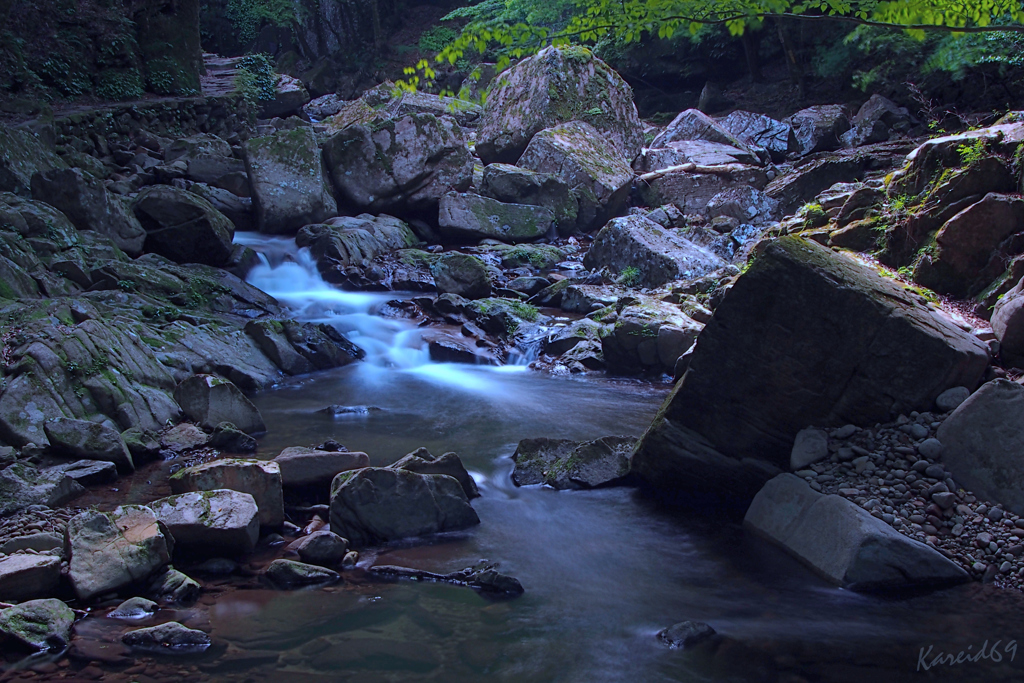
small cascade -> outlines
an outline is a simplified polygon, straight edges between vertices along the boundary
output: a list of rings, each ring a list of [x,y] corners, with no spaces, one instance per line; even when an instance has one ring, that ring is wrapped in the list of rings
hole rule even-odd
[[[430,360],[428,347],[419,329],[406,320],[381,317],[378,312],[387,302],[414,294],[395,292],[375,293],[342,291],[323,280],[308,249],[297,247],[292,239],[249,233],[237,233],[234,241],[254,249],[260,256],[261,263],[252,269],[246,278],[249,283],[273,296],[289,308],[296,320],[330,324],[366,352],[366,357],[357,370],[365,381],[377,384],[389,382],[389,372],[402,371],[430,383],[454,386],[469,391],[494,391],[498,389],[495,374],[522,371],[536,357],[542,345],[543,334],[535,338],[532,334],[512,355],[508,366],[496,367],[434,362]]]

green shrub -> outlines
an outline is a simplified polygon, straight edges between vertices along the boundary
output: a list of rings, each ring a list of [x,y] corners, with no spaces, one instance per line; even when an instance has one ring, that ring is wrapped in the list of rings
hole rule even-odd
[[[140,98],[144,92],[141,74],[135,69],[127,69],[119,70],[109,69],[98,74],[96,86],[94,91],[96,96],[101,99],[115,101],[125,101]]]
[[[418,47],[421,52],[435,54],[439,52],[458,37],[458,32],[446,26],[435,26],[428,29],[421,34],[418,43]]]
[[[274,70],[270,55],[259,53],[247,55],[238,61],[238,74],[235,81],[235,92],[241,95],[248,105],[250,110],[254,115],[261,102],[274,100],[278,77]]]

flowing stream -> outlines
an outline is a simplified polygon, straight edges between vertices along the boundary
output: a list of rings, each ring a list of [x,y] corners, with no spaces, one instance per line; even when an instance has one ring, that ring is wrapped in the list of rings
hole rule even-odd
[[[832,587],[777,550],[744,532],[735,521],[691,517],[659,507],[630,487],[574,493],[511,484],[511,456],[519,439],[541,436],[586,439],[612,434],[641,435],[667,394],[668,385],[626,379],[554,377],[519,366],[501,368],[431,363],[415,328],[405,321],[374,316],[375,309],[398,294],[342,293],[321,282],[307,253],[296,252],[292,240],[243,235],[238,237],[266,255],[248,280],[288,305],[299,319],[331,323],[367,352],[366,361],[336,370],[292,379],[255,398],[269,429],[259,449],[268,458],[286,446],[315,444],[332,437],[350,449],[368,452],[374,465],[384,465],[423,445],[434,454],[456,451],[479,482],[483,496],[473,503],[483,523],[466,531],[388,547],[363,559],[442,572],[458,570],[486,558],[520,580],[527,592],[519,599],[491,601],[466,588],[430,583],[351,583],[300,591],[245,590],[224,592],[208,603],[209,630],[225,646],[205,657],[217,680],[404,681],[794,681],[1023,680],[1024,652],[1011,663],[1006,641],[1024,636],[1024,602],[1020,595],[978,585],[899,598],[861,595]],[[686,652],[666,649],[654,638],[657,630],[685,619],[709,622],[724,639],[719,645]],[[987,639],[1003,657],[917,670],[921,649],[976,654]],[[340,416],[316,412],[330,404],[353,408]]]

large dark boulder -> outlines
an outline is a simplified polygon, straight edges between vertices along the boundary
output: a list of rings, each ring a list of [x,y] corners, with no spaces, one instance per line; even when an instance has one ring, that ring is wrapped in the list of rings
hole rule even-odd
[[[32,198],[47,203],[62,211],[79,230],[92,230],[111,239],[118,247],[131,256],[137,256],[142,253],[146,232],[123,199],[107,191],[101,181],[85,174],[80,169],[54,168],[45,172],[36,174],[31,178]]]
[[[632,100],[632,90],[619,75],[585,48],[574,46],[563,48],[549,47],[526,59],[504,73],[488,94],[477,133],[476,152],[485,163],[501,162],[515,163],[535,134],[542,130],[573,121],[586,122],[599,130],[602,138],[609,141],[618,151],[618,156],[628,162],[636,156],[644,145],[643,128]]]
[[[341,473],[333,480],[330,509],[331,530],[350,541],[356,548],[426,534],[464,529],[479,523],[479,518],[469,503],[461,484],[453,477],[435,474],[419,474],[402,469],[368,467],[349,473]]]
[[[159,185],[147,188],[140,192],[132,204],[133,212],[146,231],[145,250],[159,254],[179,263],[201,263],[213,266],[224,266],[232,256],[234,228],[232,222],[209,202],[196,194],[170,186]]]
[[[67,169],[67,164],[51,150],[46,147],[38,137],[31,132],[4,125],[0,129],[0,191],[9,192],[26,197],[31,195],[31,179],[34,174],[56,169]]]
[[[940,393],[953,386],[976,387],[988,364],[988,348],[892,280],[848,258],[801,238],[788,237],[773,241],[734,284],[699,337],[689,368],[640,442],[632,465],[647,482],[672,494],[718,496],[718,501],[744,507],[767,479],[787,469],[796,433],[809,425],[875,424],[914,410],[929,410]]]

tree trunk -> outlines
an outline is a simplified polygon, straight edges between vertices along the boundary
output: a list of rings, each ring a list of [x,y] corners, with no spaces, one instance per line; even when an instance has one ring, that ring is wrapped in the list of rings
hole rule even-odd
[[[753,82],[763,82],[764,78],[761,69],[759,57],[759,47],[761,39],[760,31],[755,31],[748,27],[744,32],[741,37],[742,44],[749,73]]]
[[[775,21],[778,35],[785,55],[790,79],[792,83],[796,86],[799,98],[802,102],[805,96],[804,79],[804,73],[797,57],[796,51],[791,41],[785,28],[783,19],[777,18]]]

